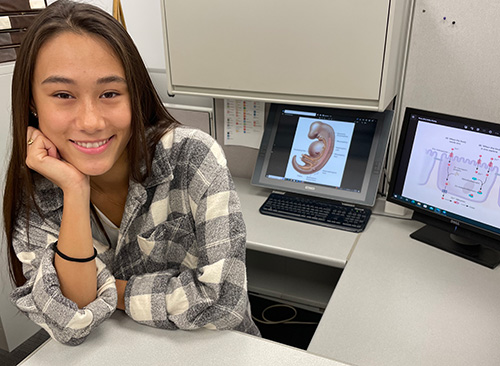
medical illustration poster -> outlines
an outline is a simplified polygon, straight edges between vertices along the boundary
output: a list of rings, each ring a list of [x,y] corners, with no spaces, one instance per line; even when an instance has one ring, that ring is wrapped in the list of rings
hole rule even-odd
[[[355,123],[326,120],[322,120],[317,118],[301,117],[298,122],[285,175],[287,179],[302,181],[331,186],[340,187],[354,130]]]
[[[408,167],[403,196],[413,197],[425,205],[438,206],[456,214],[474,218],[479,221],[499,227],[498,214],[500,207],[500,181],[499,177],[500,161],[500,137],[477,132],[476,128],[470,127],[462,129],[436,125],[428,122],[420,122],[417,128],[416,135]]]

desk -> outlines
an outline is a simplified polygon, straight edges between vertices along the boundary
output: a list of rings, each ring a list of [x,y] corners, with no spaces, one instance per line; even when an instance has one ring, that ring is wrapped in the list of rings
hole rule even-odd
[[[477,365],[486,366],[500,366],[500,267],[492,270],[409,238],[408,234],[423,225],[414,221],[391,219],[379,216],[372,216],[367,230],[363,232],[335,290],[307,351],[357,365],[382,366],[422,365],[465,366]]]
[[[306,352],[256,337],[234,331],[212,331],[204,329],[192,331],[169,331],[149,327],[136,323],[122,312],[117,310],[113,316],[102,324],[89,336],[85,342],[77,347],[62,345],[53,340],[48,341],[20,365],[26,366],[107,365],[113,366],[140,365],[207,365],[261,366],[266,365],[280,366],[346,366],[345,364],[310,354]]]

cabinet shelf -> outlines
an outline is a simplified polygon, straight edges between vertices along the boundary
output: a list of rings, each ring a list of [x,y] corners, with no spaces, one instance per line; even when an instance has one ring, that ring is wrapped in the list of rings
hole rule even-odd
[[[325,309],[341,274],[342,269],[270,254],[256,251],[247,250],[248,289],[251,293],[277,301],[287,302],[312,311],[321,312]]]

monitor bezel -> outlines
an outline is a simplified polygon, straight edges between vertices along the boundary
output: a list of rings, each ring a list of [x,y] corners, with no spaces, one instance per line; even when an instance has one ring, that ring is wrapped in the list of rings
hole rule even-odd
[[[390,135],[394,112],[390,109],[383,112],[331,108],[282,104],[271,104],[267,120],[265,125],[264,132],[251,182],[254,185],[284,192],[295,193],[310,196],[319,197],[339,202],[368,207],[374,207],[382,174]],[[282,181],[266,177],[266,172],[278,126],[280,116],[283,109],[289,109],[307,112],[327,113],[339,116],[355,116],[359,118],[366,118],[377,119],[377,123],[360,192],[349,191],[331,187],[301,182]]]
[[[448,217],[412,204],[400,200],[394,197],[396,187],[401,175],[406,175],[407,170],[400,167],[404,151],[407,147],[406,142],[410,125],[410,119],[411,115],[416,114],[425,118],[440,119],[461,124],[469,125],[473,124],[482,127],[490,129],[493,125],[500,129],[500,125],[491,122],[441,113],[409,107],[407,106],[401,126],[401,130],[396,154],[389,183],[387,201],[410,209],[414,212],[413,219],[438,228],[450,233],[456,233],[464,237],[472,238],[474,234],[495,240],[485,240],[484,244],[498,250],[500,249],[500,234],[469,223],[457,217]]]

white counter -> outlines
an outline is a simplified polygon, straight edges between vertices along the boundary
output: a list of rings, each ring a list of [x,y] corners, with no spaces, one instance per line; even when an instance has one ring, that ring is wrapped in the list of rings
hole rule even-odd
[[[357,365],[378,366],[404,365],[419,366],[439,365],[468,366],[474,365],[489,366],[500,366],[500,266],[492,270],[409,238],[408,234],[423,225],[417,222],[372,216],[368,229],[362,234],[335,290],[308,350],[314,353]]]
[[[169,331],[146,326],[136,323],[122,312],[118,310],[111,318],[100,325],[87,339],[84,343],[76,347],[62,345],[53,340],[49,340],[27,359],[20,364],[24,366],[76,366],[105,365],[109,366],[146,365],[154,365],[191,366],[195,365],[214,366],[261,366],[265,365],[280,366],[345,366],[345,364],[310,354],[304,351],[234,331],[212,331],[204,329],[192,331]]]

